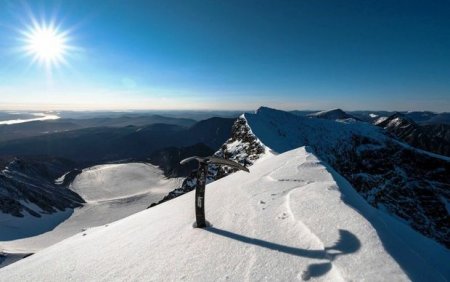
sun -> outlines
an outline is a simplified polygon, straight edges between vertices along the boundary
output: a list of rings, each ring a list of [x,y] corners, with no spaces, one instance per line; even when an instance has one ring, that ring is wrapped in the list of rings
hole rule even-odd
[[[65,62],[65,57],[69,48],[67,44],[68,39],[66,32],[60,32],[55,26],[42,24],[40,25],[35,25],[25,33],[25,49],[28,55],[32,56],[34,60],[49,66],[57,65]]]

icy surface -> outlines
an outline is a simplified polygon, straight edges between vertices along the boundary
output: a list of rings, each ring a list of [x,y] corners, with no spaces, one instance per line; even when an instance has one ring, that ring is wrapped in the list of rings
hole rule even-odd
[[[89,229],[0,270],[0,281],[211,281],[225,280],[278,281],[315,280],[322,281],[444,281],[450,279],[450,270],[447,264],[450,259],[449,252],[433,241],[424,237],[392,218],[369,206],[344,179],[322,163],[305,148],[300,148],[276,156],[272,155],[255,162],[250,173],[238,172],[209,184],[206,193],[206,216],[212,227],[204,229],[196,229],[192,227],[194,219],[194,193],[190,192],[180,197],[105,226]]]

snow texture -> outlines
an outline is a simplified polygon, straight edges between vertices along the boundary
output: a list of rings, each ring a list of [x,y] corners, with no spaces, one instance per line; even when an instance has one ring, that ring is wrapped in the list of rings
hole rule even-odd
[[[80,195],[86,202],[92,202],[105,201],[140,195],[149,193],[158,194],[165,194],[169,191],[174,188],[174,180],[165,178],[162,170],[153,165],[142,163],[126,163],[124,164],[112,164],[95,166],[85,170],[79,175],[74,180],[70,187],[73,191]]]
[[[6,214],[0,213],[0,250],[8,253],[7,258],[16,253],[33,253],[67,238],[83,230],[98,226],[102,226],[123,218],[145,209],[149,202],[158,201],[166,194],[181,184],[181,179],[176,178],[170,179],[165,178],[162,171],[154,166],[142,163],[127,163],[121,164],[95,166],[84,170],[75,179],[71,188],[88,199],[87,203],[83,207],[41,216],[40,218],[29,215],[19,218]],[[6,265],[0,262],[0,268]]]
[[[250,173],[238,172],[207,185],[206,206],[206,216],[212,226],[205,229],[192,228],[194,217],[194,193],[190,192],[180,197],[105,226],[89,229],[9,266],[0,269],[0,281],[224,281],[281,281],[309,280],[326,281],[445,281],[450,279],[450,270],[447,264],[450,259],[450,253],[440,245],[414,231],[402,223],[368,205],[347,181],[314,156],[308,148],[303,147],[276,156],[271,155],[255,162]]]
[[[428,237],[433,238],[450,249],[450,215],[446,208],[446,202],[441,199],[450,199],[450,194],[448,189],[450,181],[450,163],[448,158],[420,150],[387,136],[381,128],[362,122],[345,123],[331,120],[307,118],[293,115],[287,112],[262,107],[254,114],[245,114],[248,125],[259,141],[263,143],[275,153],[282,153],[301,146],[309,146],[318,157],[327,163],[352,183],[353,187],[373,206],[382,209],[388,214],[401,219],[412,227]]]

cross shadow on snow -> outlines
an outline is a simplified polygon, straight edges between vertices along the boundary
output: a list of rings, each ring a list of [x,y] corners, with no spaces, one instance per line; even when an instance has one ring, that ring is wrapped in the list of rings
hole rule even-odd
[[[209,232],[238,241],[249,244],[295,256],[316,259],[321,259],[328,260],[328,262],[314,264],[310,264],[302,277],[305,281],[312,277],[318,277],[324,275],[333,268],[331,263],[336,257],[353,253],[359,250],[361,246],[359,239],[352,233],[346,230],[339,229],[339,239],[332,247],[327,247],[323,250],[311,250],[293,247],[279,244],[255,238],[249,237],[213,227],[203,229]]]

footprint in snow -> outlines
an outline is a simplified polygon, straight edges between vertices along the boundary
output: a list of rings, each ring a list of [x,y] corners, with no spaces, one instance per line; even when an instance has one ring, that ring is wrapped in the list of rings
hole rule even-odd
[[[277,217],[280,219],[285,219],[289,216],[284,212],[282,214]]]
[[[259,204],[266,204],[266,202],[262,200],[261,201],[260,199]]]

